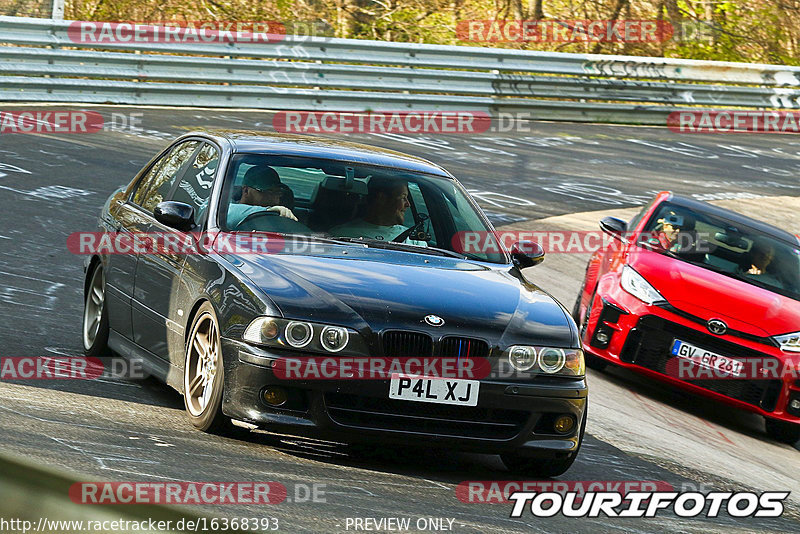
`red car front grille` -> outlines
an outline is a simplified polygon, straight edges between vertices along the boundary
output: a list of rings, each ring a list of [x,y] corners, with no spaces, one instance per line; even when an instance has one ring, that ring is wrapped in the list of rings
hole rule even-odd
[[[756,358],[773,358],[773,357],[711,336],[699,331],[676,324],[655,316],[645,316],[640,318],[635,329],[631,330],[619,359],[668,375],[666,367],[667,361],[673,357],[670,351],[673,341],[677,339],[693,343],[733,359]],[[774,411],[781,388],[781,380],[714,379],[708,380],[695,380],[685,379],[684,381],[703,388],[761,408],[766,411]]]

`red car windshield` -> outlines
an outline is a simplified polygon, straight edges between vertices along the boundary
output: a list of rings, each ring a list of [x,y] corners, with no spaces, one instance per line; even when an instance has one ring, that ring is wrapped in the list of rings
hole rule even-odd
[[[800,248],[749,227],[714,217],[704,213],[665,202],[651,218],[638,240],[639,245],[647,248],[781,294],[800,301]]]

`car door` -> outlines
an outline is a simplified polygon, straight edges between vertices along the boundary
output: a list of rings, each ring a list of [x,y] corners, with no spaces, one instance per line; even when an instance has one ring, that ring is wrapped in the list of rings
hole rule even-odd
[[[203,294],[210,271],[212,279],[221,278],[223,274],[218,265],[205,254],[190,254],[185,256],[177,296],[168,309],[169,324],[175,327],[168,330],[168,347],[169,359],[173,366],[179,368],[183,367],[185,335],[184,328],[188,327],[189,315],[198,295]],[[207,141],[195,156],[190,166],[175,188],[172,199],[195,207],[195,224],[198,232],[207,230],[208,209],[213,189],[223,172],[220,165],[221,149]]]
[[[167,359],[167,331],[176,326],[169,323],[168,310],[177,290],[180,273],[185,256],[180,254],[170,254],[155,250],[156,251],[138,255],[134,280],[133,297],[131,302],[133,339],[135,343],[161,358]],[[175,188],[188,169],[193,158],[203,143],[198,139],[190,139],[175,145],[145,190],[139,195],[134,195],[134,203],[146,222],[145,231],[155,236],[162,236],[176,231],[157,222],[153,215],[153,211],[160,202],[170,199]]]
[[[138,257],[133,254],[110,254],[107,259],[106,268],[106,284],[107,304],[109,312],[109,327],[128,339],[133,339],[131,301],[133,294],[135,273]],[[150,225],[149,218],[134,204],[140,201],[152,185],[155,177],[171,151],[171,147],[166,149],[149,163],[140,173],[130,198],[126,197],[124,192],[120,191],[111,201],[109,207],[110,219],[104,229],[111,232],[130,233],[144,233]]]

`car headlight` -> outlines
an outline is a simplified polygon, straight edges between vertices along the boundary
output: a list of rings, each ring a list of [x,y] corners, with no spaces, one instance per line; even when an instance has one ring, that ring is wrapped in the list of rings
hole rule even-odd
[[[520,371],[526,371],[532,368],[537,362],[537,353],[535,348],[526,346],[515,346],[510,349],[508,357],[513,368]]]
[[[649,282],[630,266],[626,265],[622,268],[621,281],[621,287],[627,292],[647,304],[653,304],[659,302],[665,302],[666,300]]]
[[[343,327],[275,317],[257,317],[247,327],[242,335],[242,340],[248,343],[284,349],[301,349],[310,353],[341,353],[363,355],[368,354],[367,348],[360,335],[356,332]]]
[[[519,346],[511,346],[506,351],[507,360],[515,371],[530,371],[534,373],[554,375],[581,376],[585,375],[585,363],[583,351],[579,349],[569,349],[549,347]]]
[[[542,348],[539,353],[539,365],[540,369],[549,374],[557,373],[559,371],[563,368],[566,362],[565,351],[559,348]]]
[[[313,337],[313,328],[311,324],[305,322],[295,321],[291,321],[286,325],[285,332],[285,339],[292,347],[301,348],[309,344]]]
[[[781,350],[788,352],[800,352],[800,332],[791,333],[779,336],[775,336],[774,339],[779,343]]]
[[[347,330],[341,327],[327,326],[323,328],[320,337],[320,342],[323,347],[330,352],[338,352],[344,349],[348,343],[349,337]]]

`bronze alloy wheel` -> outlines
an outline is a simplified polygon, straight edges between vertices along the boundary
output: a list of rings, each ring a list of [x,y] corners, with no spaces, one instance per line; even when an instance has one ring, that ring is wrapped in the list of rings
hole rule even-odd
[[[227,422],[221,411],[223,380],[223,372],[218,322],[212,306],[208,303],[204,303],[197,312],[186,346],[184,370],[184,399],[187,412],[192,423],[197,428],[210,431],[217,430]]]

